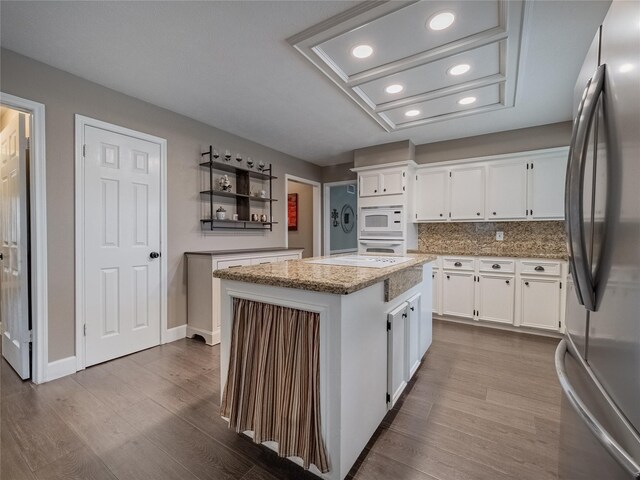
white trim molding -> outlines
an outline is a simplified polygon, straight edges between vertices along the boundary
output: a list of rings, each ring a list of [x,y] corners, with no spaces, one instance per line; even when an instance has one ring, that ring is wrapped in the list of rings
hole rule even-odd
[[[70,356],[65,358],[48,363],[46,372],[46,376],[44,381],[48,382],[66,376],[76,373],[76,356]]]
[[[30,140],[31,163],[30,168],[30,192],[31,258],[30,270],[31,282],[31,310],[33,342],[32,347],[32,382],[37,383],[42,383],[46,381],[48,365],[48,315],[47,224],[46,176],[45,105],[2,92],[0,92],[0,103],[5,106],[30,113],[32,117]]]
[[[168,250],[167,239],[167,140],[162,138],[77,114],[75,118],[75,269],[76,353],[77,371],[86,368],[85,347],[85,338],[83,334],[84,316],[84,240],[83,236],[84,202],[84,172],[83,151],[85,126],[91,126],[154,143],[160,146],[160,241],[160,252],[164,254],[160,255],[160,344],[164,344],[171,340],[176,333],[169,333],[167,326],[167,297],[168,293],[167,268],[167,254]]]
[[[319,182],[288,174],[285,174],[285,202],[287,202],[288,196],[288,187],[289,181],[300,183],[312,186],[313,190],[313,241],[313,249],[312,256],[320,256],[322,240],[322,223],[321,200],[321,183]],[[285,203],[285,247],[288,248],[288,210]]]
[[[186,324],[175,327],[166,329],[164,334],[162,338],[162,344],[168,343],[185,338],[186,338],[188,329]]]

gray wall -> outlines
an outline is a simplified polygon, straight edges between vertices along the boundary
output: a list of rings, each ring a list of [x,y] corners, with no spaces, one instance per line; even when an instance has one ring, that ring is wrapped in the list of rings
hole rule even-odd
[[[288,193],[298,193],[298,230],[288,231],[288,244],[289,248],[303,248],[303,258],[311,257],[313,254],[313,193],[313,187],[310,185],[289,180],[288,183]]]
[[[405,161],[415,158],[415,145],[409,140],[378,145],[354,150],[354,166],[358,167]]]
[[[3,92],[46,104],[47,201],[48,215],[49,362],[74,354],[74,114],[80,114],[164,138],[168,141],[168,245],[164,252],[168,262],[168,326],[173,327],[186,323],[186,280],[183,255],[184,251],[263,247],[280,247],[285,244],[286,226],[285,222],[284,173],[321,181],[321,168],[242,138],[109,89],[2,48],[0,85]],[[201,202],[199,193],[201,171],[197,165],[201,151],[211,143],[222,149],[226,148],[274,165],[274,174],[279,177],[274,184],[274,195],[279,201],[275,203],[274,218],[279,222],[273,233],[204,235],[200,229]]]
[[[322,182],[326,183],[342,181],[355,180],[357,179],[357,174],[349,169],[353,168],[353,161],[348,162],[335,165],[327,166],[322,168]]]
[[[344,232],[340,218],[338,226],[333,227],[333,221],[330,216],[330,248],[331,252],[349,249],[357,249],[357,227],[355,224],[356,220],[355,215],[357,211],[357,197],[356,193],[348,193],[347,185],[330,186],[329,213],[335,208],[340,216],[344,205],[350,205],[353,210],[354,214],[350,221],[354,223],[354,228],[348,233]]]

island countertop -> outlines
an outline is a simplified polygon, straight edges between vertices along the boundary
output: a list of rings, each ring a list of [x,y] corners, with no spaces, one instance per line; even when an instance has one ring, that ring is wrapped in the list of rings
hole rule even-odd
[[[330,265],[311,263],[307,261],[328,257],[309,258],[302,260],[292,260],[281,262],[215,270],[212,275],[217,278],[259,284],[300,289],[342,295],[347,295],[387,279],[398,272],[436,260],[437,256],[429,254],[410,253],[405,255],[413,260],[397,265],[384,268],[374,268]]]

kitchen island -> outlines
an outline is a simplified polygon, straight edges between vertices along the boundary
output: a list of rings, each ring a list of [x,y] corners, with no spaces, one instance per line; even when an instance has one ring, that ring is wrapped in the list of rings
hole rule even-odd
[[[214,276],[221,279],[221,355],[222,413],[236,431],[245,433],[323,478],[343,480],[386,414],[397,400],[431,344],[431,265],[434,255],[409,254],[400,262],[383,263],[382,257],[373,258],[376,265],[362,266],[368,261],[337,262],[349,265],[332,264],[338,257],[297,260],[214,271]]]

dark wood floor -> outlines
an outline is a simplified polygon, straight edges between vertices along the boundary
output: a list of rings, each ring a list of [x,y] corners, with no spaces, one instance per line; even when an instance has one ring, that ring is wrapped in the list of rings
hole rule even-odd
[[[247,439],[229,431],[219,416],[219,349],[185,339],[107,363],[38,387],[20,380],[6,363],[2,362],[0,395],[2,400],[0,477],[4,480],[201,479],[238,479],[251,480],[316,478]],[[390,412],[348,477],[370,480],[556,479],[557,474],[560,391],[553,366],[554,340],[449,323],[434,320],[434,342],[423,363],[398,405]]]

